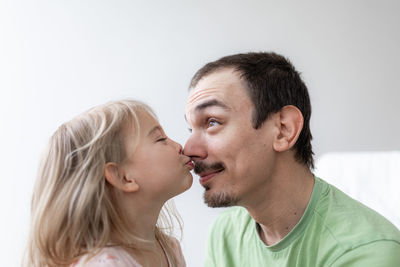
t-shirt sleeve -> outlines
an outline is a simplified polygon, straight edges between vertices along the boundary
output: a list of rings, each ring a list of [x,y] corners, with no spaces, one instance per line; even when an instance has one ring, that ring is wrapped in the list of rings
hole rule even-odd
[[[206,252],[204,264],[204,267],[217,267],[216,261],[215,254],[217,248],[215,243],[217,239],[216,236],[216,228],[218,224],[216,219],[211,225],[211,226],[208,233],[206,245]]]
[[[384,240],[382,241],[378,241],[363,245],[347,252],[340,256],[331,266],[334,267],[373,267],[377,266],[384,267],[389,267],[400,266],[400,244],[397,242],[389,240]]]
[[[213,247],[212,241],[209,234],[208,240],[207,241],[206,254],[205,256],[204,267],[211,267],[216,266],[215,261],[214,255],[213,252],[214,251],[212,247]]]
[[[246,219],[243,212],[243,208],[234,207],[221,212],[214,221],[209,229],[206,246],[206,254],[204,262],[204,267],[222,267],[245,266],[239,259],[242,251],[240,246],[243,242],[241,233],[243,232],[243,225],[246,225]],[[232,223],[233,220],[236,223]]]

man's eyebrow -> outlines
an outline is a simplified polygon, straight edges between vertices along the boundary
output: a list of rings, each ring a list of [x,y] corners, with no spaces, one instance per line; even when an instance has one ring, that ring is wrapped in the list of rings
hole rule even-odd
[[[212,99],[212,100],[207,101],[200,104],[195,107],[195,111],[198,112],[199,112],[209,107],[214,107],[212,106],[219,107],[220,107],[226,110],[229,110],[229,107],[220,101],[216,99]]]
[[[226,110],[229,110],[230,108],[222,102],[216,99],[211,99],[211,100],[204,102],[200,104],[195,107],[195,112],[200,112],[209,107],[214,107],[212,106],[219,107],[220,107]],[[184,118],[187,122],[187,118],[185,113],[184,116]]]
[[[153,133],[154,135],[154,132],[158,131],[162,132],[162,130],[161,126],[157,125],[155,126],[149,131],[148,136],[152,135]]]

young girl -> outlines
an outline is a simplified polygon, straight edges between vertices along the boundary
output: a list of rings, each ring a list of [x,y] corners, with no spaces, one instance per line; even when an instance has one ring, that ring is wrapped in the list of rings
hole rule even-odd
[[[149,106],[137,101],[126,100],[108,103],[91,109],[59,127],[50,140],[41,162],[32,200],[32,218],[26,265],[34,266],[186,266],[178,241],[172,237],[173,218],[179,218],[164,205],[166,201],[190,188],[192,181],[191,169],[193,165],[189,157],[182,154],[182,147],[167,137]]]

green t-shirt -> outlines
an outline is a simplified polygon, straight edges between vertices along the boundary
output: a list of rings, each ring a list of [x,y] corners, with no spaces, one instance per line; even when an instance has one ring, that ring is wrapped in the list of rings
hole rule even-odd
[[[238,266],[243,267],[284,266],[295,267],[337,266],[378,267],[400,267],[400,231],[384,217],[348,196],[333,186],[318,178],[315,178],[315,185],[307,208],[301,219],[288,235],[272,246],[266,246],[259,237],[256,223],[245,209],[240,207],[231,208],[221,213],[213,224],[209,236],[205,266],[228,267]]]

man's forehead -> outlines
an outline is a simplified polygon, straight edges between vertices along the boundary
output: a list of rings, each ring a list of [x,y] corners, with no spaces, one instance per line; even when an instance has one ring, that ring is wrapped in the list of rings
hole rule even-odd
[[[205,88],[197,89],[198,90],[193,89],[190,93],[186,104],[186,108],[194,109],[196,106],[203,102],[208,101],[213,99],[221,101],[224,97],[224,92],[220,89],[222,88],[214,87],[207,87],[209,88]]]
[[[212,73],[206,76],[199,80],[195,87],[191,90],[186,105],[187,108],[192,106],[197,103],[209,100],[214,98],[222,102],[228,97],[228,95],[233,93],[231,88],[243,83],[242,82],[236,72],[232,69],[223,69]]]
[[[205,111],[212,108],[218,108],[226,110],[230,110],[231,108],[229,100],[227,97],[226,92],[223,88],[219,87],[210,87],[206,88],[200,88],[191,92],[187,101],[185,109],[185,120],[189,121],[195,116],[200,114]]]

